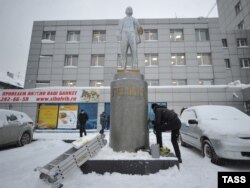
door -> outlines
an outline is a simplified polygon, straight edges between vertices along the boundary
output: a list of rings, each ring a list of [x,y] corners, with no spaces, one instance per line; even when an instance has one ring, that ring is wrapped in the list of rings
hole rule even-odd
[[[82,109],[86,112],[87,112],[89,118],[86,124],[86,129],[96,129],[97,127],[97,119],[98,107],[98,103],[81,103],[80,105],[79,103],[78,110],[78,115]],[[77,128],[79,129],[79,124],[78,122]]]
[[[182,125],[181,130],[181,134],[183,141],[187,143],[196,147],[197,145],[197,139],[200,139],[197,136],[196,132],[197,124],[189,124],[188,121],[191,120],[197,120],[197,118],[194,110],[187,110],[183,112],[181,116]]]
[[[10,112],[6,112],[3,116],[4,121],[3,124],[4,125],[2,131],[1,131],[3,139],[3,144],[5,144],[15,142],[18,140],[19,132],[20,132],[21,124],[17,117],[14,113]]]

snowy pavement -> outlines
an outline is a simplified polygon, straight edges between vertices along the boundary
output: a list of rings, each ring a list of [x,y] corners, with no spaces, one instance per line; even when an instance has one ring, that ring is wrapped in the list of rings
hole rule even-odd
[[[83,175],[79,169],[75,168],[62,182],[66,188],[77,188],[81,187],[98,188],[136,188],[141,187],[145,188],[150,187],[159,188],[163,187],[184,188],[209,188],[217,187],[217,171],[250,171],[250,164],[239,165],[241,164],[228,165],[224,167],[216,166],[209,161],[203,158],[196,149],[180,147],[182,155],[183,162],[180,166],[179,171],[176,166],[150,175],[127,175],[116,173],[106,173],[102,175],[94,173]],[[35,132],[34,137],[35,141],[30,144],[23,147],[13,147],[0,150],[0,188],[11,188],[15,187],[22,188],[42,188],[51,187],[50,185],[39,179],[39,172],[35,172],[34,169],[39,166],[41,167],[45,165],[53,159],[73,146],[71,144],[63,142],[62,140],[74,140],[79,138],[79,133],[74,131],[70,132],[57,133],[49,132]],[[150,157],[147,152],[131,153],[114,153],[107,144],[98,154],[95,158],[104,158],[108,156],[114,159],[123,158],[137,157],[141,159],[146,159]],[[169,133],[163,133],[163,143],[173,151]],[[155,135],[150,132],[150,144],[155,143]],[[90,139],[94,137],[97,133],[93,132],[89,132],[87,136]],[[107,140],[109,137],[109,133],[105,131]]]

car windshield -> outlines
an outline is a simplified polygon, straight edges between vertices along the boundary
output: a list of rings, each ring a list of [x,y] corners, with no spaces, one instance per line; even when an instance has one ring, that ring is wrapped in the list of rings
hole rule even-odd
[[[226,106],[203,106],[205,107],[200,107],[196,110],[199,117],[203,119],[212,119],[216,120],[227,119],[242,119],[249,118],[248,116],[239,110],[235,108]]]

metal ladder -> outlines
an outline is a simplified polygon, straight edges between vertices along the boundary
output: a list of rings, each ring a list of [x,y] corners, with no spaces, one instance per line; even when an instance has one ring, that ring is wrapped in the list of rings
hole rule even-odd
[[[99,152],[101,148],[105,146],[107,142],[104,138],[104,135],[99,135],[96,136],[96,137],[89,141],[83,144],[83,146],[78,149],[77,150],[74,146],[50,162],[43,167],[39,167],[34,170],[36,171],[37,169],[40,173],[40,179],[45,180],[43,181],[47,182],[52,185],[53,188],[60,188],[64,186],[61,182],[65,177],[66,174],[71,170],[76,167],[79,167],[84,163],[90,158],[94,156]]]

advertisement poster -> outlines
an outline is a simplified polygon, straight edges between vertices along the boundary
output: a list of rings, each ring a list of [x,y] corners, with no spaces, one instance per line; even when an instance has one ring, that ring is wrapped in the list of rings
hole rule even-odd
[[[100,93],[98,91],[94,90],[83,90],[82,93],[81,97],[81,101],[86,102],[98,102],[100,97]]]
[[[58,109],[58,105],[41,105],[39,109],[38,127],[39,128],[47,128],[52,129],[57,128],[57,119]]]
[[[77,116],[78,106],[76,105],[60,105],[59,107],[58,124],[57,128],[64,128],[71,129],[75,129],[77,125]]]
[[[91,89],[66,89],[60,88],[62,89],[45,89],[41,90],[37,89],[17,90],[8,89],[6,90],[0,90],[0,103],[67,103],[88,102],[98,102],[100,99],[100,91]]]

